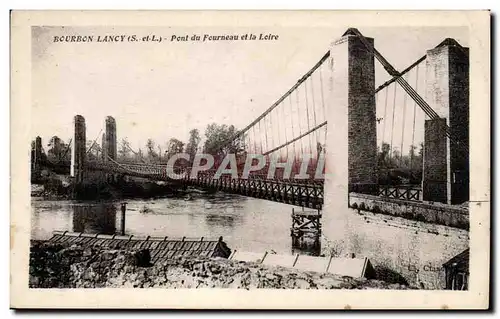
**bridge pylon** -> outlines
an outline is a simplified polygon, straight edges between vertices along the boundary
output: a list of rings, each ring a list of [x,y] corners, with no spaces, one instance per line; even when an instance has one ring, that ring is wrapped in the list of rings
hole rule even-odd
[[[426,68],[427,84],[426,97],[440,118],[425,121],[423,180],[422,187],[423,200],[451,204],[459,204],[468,200],[469,196],[469,60],[468,48],[461,47],[454,39],[447,39],[435,48],[427,51]],[[457,140],[464,144],[465,148],[461,149],[446,136],[445,130],[448,124],[451,135]]]
[[[74,144],[72,149],[71,166],[71,176],[74,177],[74,182],[79,183],[83,182],[84,178],[84,172],[86,161],[86,126],[84,117],[80,115],[76,115],[74,118],[74,139],[73,137]]]
[[[32,166],[32,174],[33,174],[32,178],[36,179],[40,177],[41,175],[41,168],[42,162],[41,164],[42,158],[42,140],[40,136],[35,137],[34,153],[33,151]]]
[[[328,113],[327,144],[325,184],[325,203],[323,213],[324,234],[327,238],[332,239],[338,244],[335,252],[326,252],[341,255],[348,255],[356,250],[351,239],[354,231],[351,220],[352,214],[349,209],[349,192],[355,192],[378,195],[377,166],[377,141],[375,83],[375,60],[373,51],[368,50],[360,36],[348,30],[343,36],[332,44],[330,51],[330,59]],[[373,45],[374,39],[365,37],[369,44]]]
[[[105,145],[106,153],[106,159],[108,157],[114,160],[118,159],[117,158],[117,145],[116,126],[116,122],[114,118],[110,116],[107,116],[106,119],[105,124],[106,128],[105,139]]]

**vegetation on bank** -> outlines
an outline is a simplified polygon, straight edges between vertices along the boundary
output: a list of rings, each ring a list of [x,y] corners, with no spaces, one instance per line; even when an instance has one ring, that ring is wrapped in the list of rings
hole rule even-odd
[[[54,174],[51,174],[36,181],[32,182],[32,196],[39,197],[46,199],[67,199],[90,200],[103,200],[127,198],[147,198],[177,196],[181,196],[185,195],[185,189],[179,186],[170,184],[163,184],[147,181],[137,180],[131,179],[125,182],[111,182],[97,180],[93,182],[84,184],[76,184],[71,181],[67,177]]]

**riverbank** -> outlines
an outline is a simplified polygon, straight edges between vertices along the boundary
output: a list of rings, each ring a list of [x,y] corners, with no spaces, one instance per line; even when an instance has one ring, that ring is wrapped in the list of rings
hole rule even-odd
[[[31,243],[30,260],[30,273],[29,284],[30,288],[101,288],[105,287],[164,288],[234,288],[243,289],[264,288],[287,289],[408,289],[406,285],[390,284],[380,280],[346,277],[281,267],[275,267],[249,262],[240,262],[222,258],[182,257],[151,264],[147,250],[109,250],[91,247],[85,248],[78,246],[66,247],[62,245],[39,241]]]
[[[51,175],[31,184],[31,197],[40,197],[46,200],[68,200],[72,199],[83,200],[107,200],[137,198],[174,197],[181,197],[187,195],[186,190],[178,185],[174,185],[162,182],[155,182],[137,178],[127,180],[120,183],[111,183],[99,181],[85,184],[74,184],[68,176],[51,174]]]

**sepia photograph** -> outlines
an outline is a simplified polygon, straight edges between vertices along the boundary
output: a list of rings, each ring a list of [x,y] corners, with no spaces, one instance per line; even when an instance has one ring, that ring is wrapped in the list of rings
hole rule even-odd
[[[31,16],[29,12],[12,12],[12,35],[28,49],[19,55],[17,66],[30,75],[14,83],[13,89],[29,86],[29,95],[23,97],[22,111],[13,112],[11,121],[21,121],[16,146],[23,155],[16,167],[24,172],[14,177],[30,191],[18,204],[26,221],[21,228],[28,246],[16,252],[26,264],[21,288],[44,296],[53,291],[90,291],[108,288],[152,293],[163,291],[243,291],[257,294],[261,291],[325,291],[332,290],[383,291],[442,292],[451,298],[465,291],[477,297],[471,307],[488,304],[489,228],[489,121],[489,96],[475,97],[473,91],[489,92],[489,65],[478,61],[478,56],[490,55],[477,46],[478,39],[489,39],[489,13],[485,11],[470,15],[483,22],[482,35],[465,23],[436,24],[381,25],[374,13],[374,23],[352,19],[327,25],[318,13],[318,25],[268,23],[276,16],[281,20],[300,21],[300,13],[265,13],[260,24],[258,12],[236,24],[227,14],[208,12],[204,19],[190,25],[189,18],[202,17],[203,12],[179,13],[172,23],[144,24],[124,21],[105,23],[98,13],[79,12],[74,24],[68,23],[71,13],[39,13],[27,24],[20,23]],[[49,17],[62,17],[61,23],[48,23]],[[303,12],[304,17],[313,21],[316,14]],[[226,23],[215,23],[216,17],[227,19]],[[442,12],[444,21],[454,18]]]

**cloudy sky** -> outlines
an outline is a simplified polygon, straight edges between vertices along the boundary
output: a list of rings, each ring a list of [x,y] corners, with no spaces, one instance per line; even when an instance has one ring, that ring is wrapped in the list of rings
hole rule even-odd
[[[272,104],[323,56],[333,41],[341,36],[345,30],[330,28],[319,29],[297,28],[197,28],[91,27],[32,27],[32,136],[42,136],[45,145],[51,136],[57,135],[68,142],[73,133],[72,119],[76,114],[84,115],[87,125],[87,139],[94,140],[103,128],[105,116],[111,115],[116,118],[118,139],[126,137],[134,149],[144,146],[147,139],[152,138],[161,145],[165,145],[169,138],[174,137],[187,141],[189,129],[197,128],[203,133],[206,126],[212,122],[230,124],[243,128]],[[375,38],[375,46],[397,69],[402,70],[447,37],[455,38],[461,45],[468,46],[468,34],[464,28],[365,28],[359,30],[366,36]],[[240,35],[245,33],[278,35],[280,39],[273,41],[162,42],[158,43],[95,43],[96,36],[117,35],[135,35],[139,38],[150,35],[165,37],[199,34],[221,35],[230,34]],[[54,36],[94,35],[94,43],[79,43],[53,42]],[[377,61],[376,84],[381,84],[389,78]],[[382,109],[377,105],[378,118]],[[401,135],[401,129],[393,134]],[[417,138],[421,139],[421,133],[417,132]],[[421,79],[426,74],[422,70]]]

